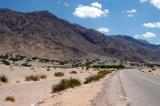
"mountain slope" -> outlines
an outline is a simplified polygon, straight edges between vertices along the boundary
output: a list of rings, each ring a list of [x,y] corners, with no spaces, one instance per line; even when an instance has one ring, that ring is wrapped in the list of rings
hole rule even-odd
[[[119,35],[115,36],[106,36],[98,32],[91,29],[87,29],[78,25],[74,24],[70,24],[70,23],[62,19],[60,19],[52,14],[46,11],[42,11],[29,13],[22,13],[7,9],[0,9],[0,54],[9,53],[17,54],[26,56],[46,58],[53,59],[61,59],[61,60],[81,58],[82,57],[93,54],[98,55],[113,57],[121,59],[127,59],[133,61],[137,61],[141,62],[145,61],[149,62],[155,61],[160,62],[160,49],[158,49],[158,46],[144,43],[140,41],[127,36],[123,36]]]

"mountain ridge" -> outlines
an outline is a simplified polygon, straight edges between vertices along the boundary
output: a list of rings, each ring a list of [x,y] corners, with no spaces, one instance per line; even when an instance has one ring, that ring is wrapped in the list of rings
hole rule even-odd
[[[34,57],[40,57],[52,59],[57,59],[66,60],[80,58],[93,54],[101,56],[111,57],[121,59],[126,59],[131,61],[146,62],[160,62],[160,47],[157,45],[150,44],[140,41],[128,36],[117,35],[111,36],[105,35],[92,29],[88,29],[76,24],[72,24],[65,20],[59,18],[51,13],[47,11],[40,11],[24,13],[11,10],[7,9],[0,9],[0,54],[9,53],[17,54]]]

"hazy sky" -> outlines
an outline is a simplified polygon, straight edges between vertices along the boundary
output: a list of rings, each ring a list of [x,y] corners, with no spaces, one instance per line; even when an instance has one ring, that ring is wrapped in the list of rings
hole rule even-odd
[[[27,12],[43,10],[47,10],[51,12],[57,16],[66,20],[67,20],[72,23],[76,23],[88,28],[92,28],[106,34],[107,35],[115,35],[119,34],[124,35],[128,35],[136,38],[148,40],[150,42],[156,44],[160,44],[160,0],[0,0],[0,8],[8,8],[14,10],[23,12]]]

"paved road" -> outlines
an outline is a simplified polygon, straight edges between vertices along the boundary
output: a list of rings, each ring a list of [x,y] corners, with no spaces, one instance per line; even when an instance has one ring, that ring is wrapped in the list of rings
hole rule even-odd
[[[120,75],[121,81],[124,88],[125,93],[128,98],[128,100],[130,104],[130,106],[160,106],[160,77],[154,76],[140,72],[136,70],[128,70],[130,69],[122,71],[121,70]]]

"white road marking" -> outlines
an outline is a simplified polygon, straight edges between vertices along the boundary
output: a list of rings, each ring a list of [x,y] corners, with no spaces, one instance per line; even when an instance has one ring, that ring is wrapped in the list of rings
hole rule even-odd
[[[138,77],[146,80],[158,85],[160,85],[160,82],[154,81],[150,79],[143,77],[137,74],[133,73],[135,76],[139,76]],[[132,73],[132,72],[131,71],[131,73]]]

